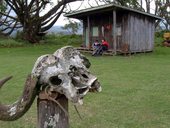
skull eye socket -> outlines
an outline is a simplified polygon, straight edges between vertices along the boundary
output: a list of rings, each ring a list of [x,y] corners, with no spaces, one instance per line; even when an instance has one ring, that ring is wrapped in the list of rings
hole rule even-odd
[[[87,79],[89,77],[85,74],[82,74],[83,77]]]
[[[62,80],[57,77],[59,76],[54,76],[50,78],[50,82],[54,85],[60,85],[62,82]]]
[[[71,65],[69,69],[72,71],[77,71],[77,68],[75,66]]]

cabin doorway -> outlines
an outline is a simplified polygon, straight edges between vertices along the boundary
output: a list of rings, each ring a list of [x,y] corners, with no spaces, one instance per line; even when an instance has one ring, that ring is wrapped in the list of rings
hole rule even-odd
[[[109,49],[113,49],[112,36],[113,38],[112,33],[112,26],[113,25],[109,24],[105,26],[104,27],[104,36],[105,40],[109,43]]]
[[[116,37],[116,41],[117,45],[116,43],[116,49],[119,50],[121,49],[122,45],[122,25],[120,24],[121,25],[117,25],[116,29],[117,29]]]

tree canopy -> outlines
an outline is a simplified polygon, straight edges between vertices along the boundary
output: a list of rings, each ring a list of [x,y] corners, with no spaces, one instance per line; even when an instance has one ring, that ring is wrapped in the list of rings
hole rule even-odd
[[[14,29],[18,28],[22,28],[23,30],[23,39],[25,39],[32,43],[34,43],[38,42],[42,35],[43,36],[46,32],[46,31],[50,29],[55,23],[63,12],[67,4],[78,0],[58,0],[57,0],[53,2],[52,0],[4,0],[4,2],[8,5],[8,9],[5,12],[1,11],[0,10],[0,15],[3,15],[3,17],[1,21],[1,32],[5,35],[10,35]],[[50,7],[50,9],[46,12],[42,12],[44,11],[48,8],[46,7]]]
[[[67,30],[70,34],[74,34],[73,35],[77,33],[81,26],[81,23],[79,22],[75,22],[77,21],[72,20],[69,18],[67,18],[68,22],[68,23],[65,24],[62,28],[62,29]]]

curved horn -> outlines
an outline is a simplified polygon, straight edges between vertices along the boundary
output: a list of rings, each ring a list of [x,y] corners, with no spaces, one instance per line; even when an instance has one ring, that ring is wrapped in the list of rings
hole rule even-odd
[[[4,105],[0,104],[0,120],[7,121],[12,121],[17,119],[24,115],[28,110],[32,104],[35,98],[37,93],[37,89],[36,85],[38,80],[36,80],[38,79],[32,76],[33,75],[28,75],[27,80],[26,79],[24,90],[22,95],[20,99],[16,102],[11,105]],[[7,77],[9,78],[6,78],[0,81],[0,86],[2,86],[5,82],[11,78],[12,77]]]
[[[1,80],[0,81],[0,89],[3,85],[3,84],[12,78],[12,76],[10,76],[5,78]]]

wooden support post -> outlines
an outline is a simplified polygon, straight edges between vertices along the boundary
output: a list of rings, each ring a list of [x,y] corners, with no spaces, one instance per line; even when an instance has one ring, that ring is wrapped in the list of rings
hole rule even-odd
[[[116,12],[117,11],[113,10],[113,40],[114,52],[116,56],[117,52],[117,46],[116,37],[117,33],[116,26]]]
[[[87,46],[90,50],[91,45],[90,47],[91,43],[90,45],[90,17],[88,15],[87,20],[87,28],[88,34],[87,32],[88,36],[88,46]]]
[[[61,107],[54,102],[53,101],[40,99],[38,98],[37,106],[38,110],[38,124],[37,128],[69,128],[69,121],[68,117],[69,118],[67,114],[61,109]],[[64,109],[68,112],[68,99],[63,95],[57,100]]]
[[[83,34],[82,38],[83,44],[82,42],[84,48],[86,45],[86,22],[83,20],[82,19],[83,25]]]

